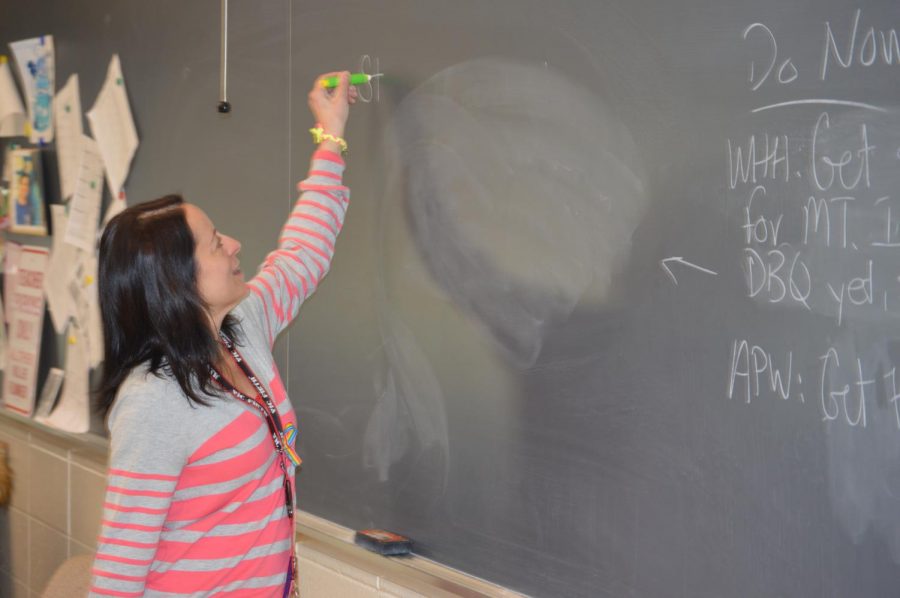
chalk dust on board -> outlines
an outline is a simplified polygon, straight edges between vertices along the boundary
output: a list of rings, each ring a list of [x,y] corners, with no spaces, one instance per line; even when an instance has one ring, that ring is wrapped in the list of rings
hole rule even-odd
[[[897,497],[900,493],[900,446],[895,440],[900,421],[895,403],[897,399],[896,388],[900,383],[895,368],[900,352],[900,343],[892,340],[884,341],[882,328],[861,326],[854,330],[846,330],[831,342],[834,350],[823,356],[822,393],[820,398],[826,419],[826,452],[828,459],[828,485],[832,508],[843,529],[854,542],[859,542],[869,532],[881,537],[894,562],[900,563],[900,521],[897,517]],[[837,360],[838,355],[855,356],[855,360]],[[850,377],[857,377],[857,382],[851,386],[846,383]],[[885,393],[883,383],[886,379],[889,392]],[[866,400],[859,401],[866,394],[870,395]],[[895,396],[890,396],[891,386]]]
[[[459,64],[439,73],[407,95],[395,112],[387,141],[388,179],[386,197],[405,197],[410,221],[411,232],[433,278],[450,299],[484,325],[512,363],[521,368],[534,364],[540,352],[545,328],[550,322],[567,318],[579,303],[602,308],[630,254],[631,238],[649,203],[643,173],[631,135],[600,99],[544,65],[531,65],[491,58]]]
[[[391,466],[409,453],[415,453],[421,469],[429,472],[438,497],[446,486],[449,455],[449,441],[442,391],[432,368],[420,350],[413,335],[399,319],[389,311],[379,314],[387,364],[383,378],[376,381],[377,401],[366,427],[363,439],[363,465],[375,469],[380,482],[388,481]]]

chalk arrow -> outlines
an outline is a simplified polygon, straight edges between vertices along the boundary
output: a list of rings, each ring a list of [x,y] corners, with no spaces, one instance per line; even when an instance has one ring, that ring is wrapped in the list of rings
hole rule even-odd
[[[686,266],[693,268],[702,272],[716,276],[718,273],[689,262],[678,256],[661,259],[660,264],[666,273],[672,280],[676,286],[679,285],[676,278],[668,266],[668,262],[673,262],[680,263]]]

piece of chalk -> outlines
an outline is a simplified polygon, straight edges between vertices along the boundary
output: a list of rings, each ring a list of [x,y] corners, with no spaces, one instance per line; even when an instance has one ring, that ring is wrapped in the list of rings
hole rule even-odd
[[[375,529],[357,531],[354,538],[356,544],[376,553],[387,556],[404,555],[411,553],[412,546],[410,539],[405,537],[385,530]]]
[[[355,73],[350,75],[350,85],[359,85],[367,83],[372,79],[372,75],[361,73]],[[338,86],[340,82],[340,76],[333,76],[323,79],[322,78],[321,86],[327,88],[333,88]]]

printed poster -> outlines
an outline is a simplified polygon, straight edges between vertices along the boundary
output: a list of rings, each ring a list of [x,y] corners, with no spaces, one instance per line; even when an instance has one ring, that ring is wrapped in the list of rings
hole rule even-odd
[[[27,101],[29,139],[33,144],[44,144],[52,142],[54,137],[52,108],[55,88],[55,71],[53,37],[48,35],[9,43],[14,56]]]
[[[43,287],[45,274],[49,260],[49,250],[42,247],[23,245],[19,256],[17,273],[13,276],[6,301],[9,312],[9,325],[7,333],[7,360],[3,383],[3,403],[6,408],[30,417],[34,409],[37,372],[40,353],[42,327],[45,306]]]
[[[17,233],[43,235],[47,235],[47,224],[46,220],[40,150],[23,148],[9,151],[12,164],[10,173],[12,178],[8,190],[8,204],[7,213],[10,231]]]

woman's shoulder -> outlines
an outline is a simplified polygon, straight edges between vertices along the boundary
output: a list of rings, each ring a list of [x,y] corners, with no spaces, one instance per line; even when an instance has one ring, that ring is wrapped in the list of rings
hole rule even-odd
[[[228,400],[228,396],[199,393],[209,403],[205,406],[190,402],[175,379],[165,373],[154,373],[144,366],[134,369],[119,388],[107,422],[113,446],[121,447],[129,445],[127,450],[140,452],[164,450],[186,460],[201,446],[245,412],[247,408],[235,400]]]
[[[271,346],[268,340],[262,321],[253,310],[253,300],[246,299],[229,313],[235,319],[236,323],[233,332],[238,351],[255,367],[261,367],[264,369],[256,373],[262,375],[266,369],[272,367],[273,360]]]
[[[263,346],[267,345],[267,341],[265,329],[265,307],[259,297],[251,291],[230,313],[237,321],[237,332],[239,339],[246,343]]]
[[[109,417],[110,425],[118,418],[125,417],[142,422],[146,425],[156,424],[166,426],[185,421],[198,407],[191,404],[176,380],[162,371],[153,373],[145,363],[134,368],[120,386],[110,411]],[[211,401],[216,397],[209,397]]]
[[[173,388],[178,388],[176,381],[170,376],[165,374],[164,371],[155,372],[151,371],[148,364],[144,363],[132,369],[119,388],[117,395],[117,399],[129,396],[147,394],[158,394],[168,396]]]

